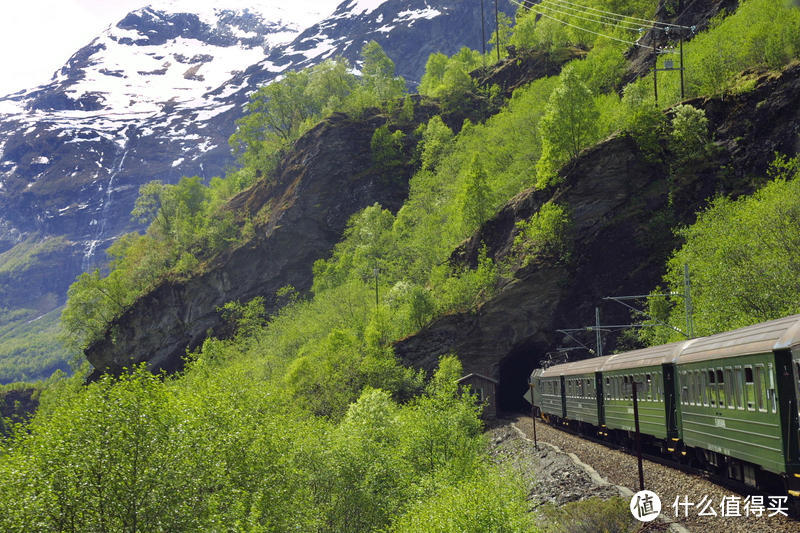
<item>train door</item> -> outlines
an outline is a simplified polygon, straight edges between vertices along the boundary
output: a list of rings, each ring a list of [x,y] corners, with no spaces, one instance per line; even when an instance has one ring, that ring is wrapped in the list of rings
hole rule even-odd
[[[602,374],[601,372],[595,372],[595,389],[597,409],[598,419],[598,426],[602,427],[605,425],[604,406],[604,392]]]
[[[790,353],[780,350],[775,350],[777,379],[778,381],[779,413],[784,413],[785,408],[789,414],[783,417],[784,422],[782,424],[786,438],[785,443],[787,472],[792,472],[797,476],[800,472],[800,347],[795,347]]]

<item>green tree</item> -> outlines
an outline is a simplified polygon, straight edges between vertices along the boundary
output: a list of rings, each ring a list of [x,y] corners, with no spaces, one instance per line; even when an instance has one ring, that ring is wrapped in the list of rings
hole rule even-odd
[[[469,231],[481,226],[489,217],[493,210],[492,193],[488,183],[488,177],[478,154],[474,154],[466,175],[460,201],[460,210],[464,227]]]
[[[251,95],[247,108],[247,114],[237,121],[237,130],[230,138],[229,143],[242,164],[258,169],[263,175],[269,175],[276,162],[276,156],[280,150],[299,136],[301,126],[319,110],[319,103],[315,101],[307,91],[311,76],[310,71],[289,71],[281,81],[272,83],[261,88]]]
[[[705,115],[705,111],[686,104],[675,106],[672,122],[672,130],[669,140],[669,147],[675,159],[675,166],[681,167],[708,156],[709,144],[708,120]]]
[[[403,141],[405,136],[401,130],[397,130],[391,134],[388,124],[384,125],[376,129],[372,137],[370,145],[372,152],[372,158],[375,165],[381,169],[390,170],[403,164]]]
[[[565,208],[558,204],[547,202],[527,220],[519,221],[516,225],[517,232],[511,250],[511,256],[521,267],[525,267],[536,257],[549,256],[563,261],[568,260],[570,248],[569,243],[570,218]]]
[[[434,170],[442,158],[452,146],[453,136],[452,130],[444,123],[438,114],[429,120],[423,131],[420,143],[421,151],[421,165],[423,170]]]
[[[752,195],[737,199],[717,198],[698,218],[696,223],[679,231],[686,242],[668,262],[665,280],[669,292],[683,293],[685,263],[690,267],[696,335],[708,335],[800,312],[800,307],[794,295],[800,290],[800,231],[796,222],[800,214],[800,174],[797,160],[779,159],[775,169],[777,178]],[[670,299],[669,323],[684,330],[685,324],[682,299]],[[645,328],[659,330],[646,340],[654,343],[678,338],[677,334],[666,328]]]
[[[537,165],[537,182],[540,187],[552,182],[561,166],[578,155],[582,149],[596,141],[598,133],[597,120],[599,115],[591,92],[578,77],[573,68],[568,66],[562,71],[560,85],[552,93],[547,105],[546,112],[539,125],[542,139],[542,155]]]

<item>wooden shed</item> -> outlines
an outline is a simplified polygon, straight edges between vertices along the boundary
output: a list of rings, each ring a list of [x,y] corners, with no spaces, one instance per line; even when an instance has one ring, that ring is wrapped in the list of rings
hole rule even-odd
[[[496,390],[498,381],[484,375],[476,373],[470,373],[457,381],[460,387],[469,386],[473,394],[477,395],[480,401],[485,402],[484,410],[482,415],[484,419],[493,419],[497,417],[497,411]]]

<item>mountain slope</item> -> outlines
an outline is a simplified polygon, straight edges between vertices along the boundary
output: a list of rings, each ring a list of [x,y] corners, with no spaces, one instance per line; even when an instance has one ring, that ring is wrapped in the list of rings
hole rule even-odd
[[[0,308],[18,309],[16,302],[53,299],[53,306],[36,312],[46,312],[62,304],[69,282],[79,273],[105,264],[104,250],[120,235],[140,228],[129,217],[140,185],[156,178],[173,184],[183,175],[197,175],[209,179],[234,164],[227,141],[253,90],[288,71],[308,67],[328,58],[342,56],[355,63],[364,42],[375,39],[396,62],[398,72],[413,85],[420,78],[429,53],[437,50],[451,55],[462,46],[480,47],[480,7],[455,0],[408,0],[324,2],[315,2],[309,15],[307,6],[289,9],[273,1],[258,9],[238,0],[234,8],[186,12],[189,2],[164,2],[133,12],[75,54],[47,85],[0,98],[0,253],[37,239],[59,236],[67,243],[61,255],[52,256],[37,268],[59,283],[46,289],[34,283],[6,284],[0,294],[6,294]],[[512,12],[511,3],[501,2],[503,10]],[[38,316],[29,311],[26,320]]]
[[[499,379],[500,408],[518,409],[531,371],[560,340],[556,329],[578,327],[595,322],[595,307],[606,296],[647,294],[660,283],[668,254],[680,244],[671,224],[690,224],[709,199],[718,194],[737,195],[752,193],[765,174],[776,153],[795,154],[800,150],[800,65],[796,61],[777,76],[770,74],[759,77],[753,90],[740,95],[693,100],[687,103],[705,110],[716,147],[715,155],[698,167],[691,180],[671,184],[669,166],[649,161],[630,136],[615,136],[583,152],[574,163],[563,169],[563,184],[544,190],[527,189],[514,198],[452,255],[453,263],[475,265],[484,243],[489,256],[500,262],[509,256],[517,233],[516,223],[527,219],[549,201],[567,206],[572,215],[571,259],[547,258],[515,271],[497,293],[474,312],[445,315],[395,346],[397,355],[410,364],[428,369],[434,368],[440,354],[459,353],[466,372],[479,372]],[[620,324],[630,323],[630,311],[621,306],[603,305],[603,323]],[[609,340],[606,354],[615,347]]]

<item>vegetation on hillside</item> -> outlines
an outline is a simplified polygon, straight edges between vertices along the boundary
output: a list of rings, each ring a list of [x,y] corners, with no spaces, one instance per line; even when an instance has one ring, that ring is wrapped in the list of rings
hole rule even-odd
[[[690,265],[694,331],[696,336],[707,335],[793,314],[800,313],[800,301],[796,298],[800,290],[800,228],[797,223],[800,212],[800,159],[779,157],[773,165],[771,175],[773,179],[753,195],[732,199],[725,197],[717,197],[707,209],[699,213],[695,224],[676,230],[685,243],[670,259],[664,281],[668,293],[684,294],[684,265]],[[650,315],[683,331],[687,328],[683,297],[655,298],[650,298]],[[643,328],[642,338],[652,344],[684,339],[679,332],[669,328]],[[655,293],[665,293],[660,288]]]
[[[154,376],[140,368],[84,386],[79,377],[54,381],[42,395],[39,414],[0,443],[0,528],[9,531],[71,530],[428,531],[432,523],[443,531],[534,531],[524,492],[513,476],[488,462],[476,398],[455,388],[462,371],[456,356],[443,357],[431,379],[398,363],[391,344],[445,313],[469,312],[495,291],[499,280],[541,258],[569,262],[572,226],[569,206],[551,202],[518,226],[507,262],[496,264],[483,252],[472,269],[450,263],[451,251],[521,189],[554,187],[579,151],[615,132],[628,132],[649,157],[671,161],[671,181],[681,180],[712,148],[703,111],[690,106],[676,108],[669,119],[655,107],[645,81],[621,87],[625,66],[622,44],[596,39],[519,12],[510,42],[516,46],[558,47],[580,45],[590,49],[585,59],[571,63],[558,75],[519,88],[494,116],[453,128],[439,115],[422,125],[408,200],[396,214],[376,204],[354,214],[330,257],[315,263],[312,293],[303,296],[287,286],[276,295],[284,305],[268,317],[260,300],[230,303],[220,311],[238,330],[233,339],[207,339],[180,374]],[[63,321],[77,347],[91,342],[138,296],[164,280],[193,275],[204,268],[216,253],[249,237],[254,220],[239,221],[223,207],[229,196],[260,179],[272,179],[277,157],[316,121],[337,109],[356,115],[372,105],[408,115],[411,99],[403,98],[390,61],[373,45],[365,47],[361,78],[354,78],[341,62],[331,61],[258,91],[232,142],[243,167],[206,185],[191,177],[171,186],[156,182],[144,186],[133,215],[151,222],[147,234],[126,236],[111,248],[110,274],[86,273],[72,286]],[[777,261],[778,251],[797,247],[800,237],[788,221],[798,218],[789,198],[800,198],[797,161],[778,160],[774,182],[751,198],[717,200],[695,225],[681,231],[687,242],[670,263],[665,283],[674,288],[679,265],[688,260],[708,274],[694,280],[698,328],[728,328],[729,307],[754,302],[747,315],[729,315],[735,320],[761,319],[762,296],[796,292],[794,267]],[[453,116],[469,98],[499,99],[497,89],[479,87],[469,75],[485,58],[464,49],[452,58],[432,55],[420,90]],[[740,11],[717,22],[707,34],[686,45],[697,54],[732,32],[747,44],[765,37],[762,15],[749,12],[767,0],[745,0]],[[746,67],[776,68],[798,55],[795,10],[767,11],[784,55],[742,54],[726,81]],[[374,132],[373,162],[390,173],[399,156],[395,136],[387,129]],[[649,17],[652,2],[614,2],[614,11]],[[727,291],[718,283],[730,275],[756,292]],[[794,311],[791,301],[777,299],[769,313]],[[715,69],[713,56],[695,67],[697,74]],[[619,510],[611,504],[601,514],[612,524]],[[666,308],[663,316],[674,322],[678,314]],[[747,89],[736,82],[716,87]]]

